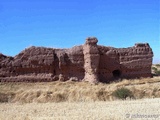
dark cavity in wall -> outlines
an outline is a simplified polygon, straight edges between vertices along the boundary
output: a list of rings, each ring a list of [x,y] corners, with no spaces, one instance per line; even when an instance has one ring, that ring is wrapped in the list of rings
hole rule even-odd
[[[114,80],[115,79],[119,79],[121,76],[121,71],[117,69],[118,70],[115,70],[112,72]]]

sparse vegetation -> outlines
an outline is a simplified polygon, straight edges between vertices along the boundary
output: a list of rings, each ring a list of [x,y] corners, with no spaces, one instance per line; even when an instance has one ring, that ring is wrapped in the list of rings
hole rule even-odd
[[[160,67],[160,64],[157,64],[154,66],[159,67]]]
[[[160,87],[159,89],[160,81],[160,77],[154,77],[152,78],[146,78],[130,80],[125,79],[119,82],[113,82],[109,84],[104,84],[100,83],[96,85],[91,84],[87,82],[72,82],[74,81],[61,82],[58,81],[54,82],[27,83],[20,82],[18,83],[0,83],[0,119],[8,119],[17,120],[24,119],[28,120],[43,119],[47,120],[56,119],[67,119],[71,120],[80,119],[88,119],[92,120],[97,119],[105,120],[109,119],[120,120],[126,119],[126,113],[127,115],[129,110],[133,114],[138,112],[149,114],[152,112],[155,114],[159,114],[160,100],[158,97],[160,97]],[[118,97],[122,99],[123,101],[118,100],[113,95],[116,90],[118,93]],[[133,95],[135,99],[132,101],[124,100],[125,98],[129,97],[133,98]],[[155,98],[157,99],[152,99],[145,101],[139,99],[143,98]],[[117,109],[121,109],[119,113]],[[146,113],[146,110],[149,110],[148,113]],[[30,104],[24,104],[28,102]]]
[[[127,97],[132,98],[133,96],[132,92],[128,89],[123,87],[121,88],[119,88],[115,90],[115,91],[111,94],[117,98],[122,99],[123,99],[123,100],[127,98]]]
[[[0,83],[0,102],[12,102],[29,103],[36,102],[40,103],[53,102],[67,102],[65,101],[72,102],[79,102],[84,101],[88,102],[93,101],[111,101],[116,99],[114,95],[113,97],[113,92],[117,90],[117,94],[116,91],[117,96],[120,95],[119,98],[125,99],[127,97],[135,97],[135,99],[147,98],[160,97],[160,91],[159,87],[160,77],[155,77],[153,78],[149,78],[130,80],[125,80],[125,79],[119,82],[115,82],[108,84],[98,83],[100,84],[94,85],[93,85],[87,82],[75,82],[71,81],[63,82],[55,81],[57,82],[51,82],[31,83],[25,83],[21,82],[17,83]],[[120,89],[124,87],[126,88],[124,89]]]
[[[158,69],[157,68],[153,66],[152,69],[153,71],[157,71]]]
[[[160,70],[158,70],[156,71],[155,72],[156,75],[160,75]]]
[[[152,66],[152,71],[155,76],[159,76],[160,74],[160,64],[156,64]]]

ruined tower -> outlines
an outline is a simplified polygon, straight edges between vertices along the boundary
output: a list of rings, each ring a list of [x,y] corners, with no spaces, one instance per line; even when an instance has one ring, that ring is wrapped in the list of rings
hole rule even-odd
[[[99,61],[100,57],[98,48],[97,43],[98,42],[97,38],[93,37],[90,37],[86,39],[86,42],[83,47],[84,60],[84,64],[85,74],[84,79],[85,81],[96,82],[94,83],[99,82],[98,74],[99,66]]]

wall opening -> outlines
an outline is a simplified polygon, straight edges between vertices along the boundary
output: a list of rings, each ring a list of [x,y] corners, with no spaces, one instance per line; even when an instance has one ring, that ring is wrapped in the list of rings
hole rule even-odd
[[[54,75],[56,75],[56,70],[53,71]]]
[[[114,70],[112,73],[114,78],[120,78],[121,76],[121,71],[119,70]]]

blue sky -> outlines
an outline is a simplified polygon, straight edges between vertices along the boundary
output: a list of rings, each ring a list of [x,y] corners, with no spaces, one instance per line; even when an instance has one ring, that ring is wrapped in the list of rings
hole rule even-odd
[[[17,54],[21,51],[30,46],[40,46],[62,48],[69,48],[76,45],[84,44],[85,38],[89,36],[93,36],[97,37],[99,41],[98,44],[107,46],[120,47],[128,47],[132,46],[136,43],[144,43],[148,42],[152,48],[154,53],[154,63],[160,63],[160,54],[159,56],[160,48],[160,0],[0,0],[0,42],[1,40],[0,48],[0,52],[7,55],[13,56]]]

